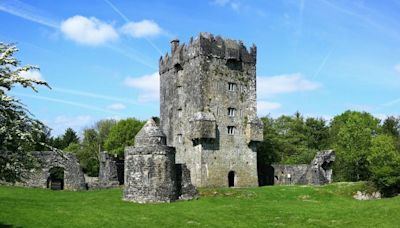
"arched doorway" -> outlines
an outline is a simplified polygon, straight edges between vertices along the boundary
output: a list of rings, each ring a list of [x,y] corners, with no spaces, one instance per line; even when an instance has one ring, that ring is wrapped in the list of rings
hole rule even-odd
[[[228,186],[230,187],[234,187],[235,183],[235,173],[234,171],[230,171],[228,174]]]
[[[49,188],[52,190],[63,190],[64,188],[64,168],[60,167],[54,167],[49,170],[49,174],[50,174],[47,180],[47,188]]]

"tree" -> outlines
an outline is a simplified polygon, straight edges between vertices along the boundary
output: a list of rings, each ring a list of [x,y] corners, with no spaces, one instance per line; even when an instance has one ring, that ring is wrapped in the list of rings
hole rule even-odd
[[[371,151],[367,158],[369,165],[369,169],[371,173],[371,181],[375,183],[378,188],[386,195],[392,195],[399,192],[400,188],[400,152],[396,149],[395,142],[393,137],[388,135],[380,135],[372,139],[371,147]]]
[[[101,120],[96,123],[95,126],[95,130],[97,131],[98,135],[98,139],[100,146],[100,150],[104,150],[105,148],[105,143],[110,133],[113,126],[116,125],[117,121],[113,119],[104,119],[106,120]]]
[[[63,149],[67,147],[72,143],[79,143],[79,137],[78,137],[76,132],[71,128],[67,128],[62,138],[63,147],[65,147],[61,149]]]
[[[400,151],[400,117],[395,118],[397,117],[390,116],[385,119],[382,125],[382,133],[393,136],[394,138],[397,149],[398,150]]]
[[[84,172],[90,176],[98,176],[99,168],[99,152],[104,150],[104,145],[112,128],[116,123],[116,121],[111,119],[107,119],[105,120],[101,120],[95,123],[94,127],[84,129],[82,143],[80,144],[76,142],[71,143],[68,147],[64,149],[65,151],[75,153],[78,157],[80,161],[80,164]]]
[[[33,118],[27,109],[20,100],[7,94],[15,85],[20,85],[25,88],[30,88],[37,93],[36,85],[42,85],[50,88],[47,82],[41,80],[22,77],[21,73],[33,70],[39,70],[37,66],[27,65],[20,67],[20,62],[13,56],[18,50],[15,45],[0,43],[0,130],[0,180],[11,181],[15,181],[19,179],[21,174],[26,170],[32,167],[33,163],[33,158],[23,148],[24,145],[36,142],[34,136],[42,134],[45,127],[43,123]]]
[[[333,147],[336,151],[337,155],[337,159],[335,163],[334,172],[336,180],[345,181],[353,181],[368,180],[369,176],[368,162],[366,158],[370,152],[371,142],[372,138],[378,134],[380,121],[369,113],[352,111],[347,111],[340,115],[335,117],[334,118],[331,125],[330,134],[330,139]]]
[[[105,147],[108,152],[119,155],[123,155],[125,146],[134,146],[134,139],[136,135],[143,126],[145,122],[132,118],[127,119],[118,121],[117,124],[112,127],[108,137],[105,143]]]

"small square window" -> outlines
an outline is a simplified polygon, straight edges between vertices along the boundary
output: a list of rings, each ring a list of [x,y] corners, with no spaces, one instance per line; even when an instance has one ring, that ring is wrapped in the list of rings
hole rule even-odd
[[[234,135],[235,133],[235,127],[233,126],[228,126],[227,128],[229,136],[230,135]]]
[[[234,83],[228,83],[228,90],[231,91],[235,91],[236,87],[236,84]]]
[[[233,117],[235,116],[235,108],[228,108],[228,116]]]

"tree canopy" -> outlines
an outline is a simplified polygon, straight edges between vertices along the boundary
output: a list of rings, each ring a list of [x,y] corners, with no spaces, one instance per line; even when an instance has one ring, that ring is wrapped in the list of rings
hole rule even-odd
[[[20,62],[13,56],[18,50],[15,45],[10,44],[0,43],[0,132],[0,180],[13,181],[19,178],[21,173],[32,166],[32,159],[23,147],[27,144],[35,144],[35,137],[40,137],[41,134],[45,134],[45,125],[32,117],[32,115],[19,99],[9,95],[8,93],[14,86],[19,85],[25,88],[29,88],[37,92],[36,85],[42,85],[50,88],[46,81],[36,79],[26,78],[21,75],[24,72],[40,69],[36,66],[28,65],[20,66]]]

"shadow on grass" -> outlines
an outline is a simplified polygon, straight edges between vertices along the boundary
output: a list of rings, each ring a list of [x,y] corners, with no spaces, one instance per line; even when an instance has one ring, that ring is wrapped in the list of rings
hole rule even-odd
[[[22,228],[20,227],[16,227],[12,225],[8,224],[4,224],[3,222],[0,222],[0,228]]]

